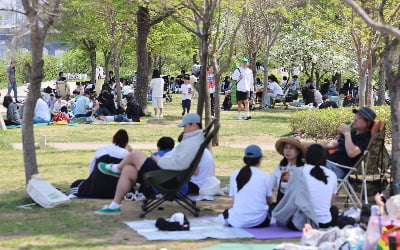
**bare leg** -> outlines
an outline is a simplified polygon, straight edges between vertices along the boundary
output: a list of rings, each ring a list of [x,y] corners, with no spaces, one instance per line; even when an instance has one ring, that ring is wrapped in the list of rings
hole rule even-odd
[[[146,160],[148,157],[144,152],[140,151],[133,151],[127,155],[121,162],[118,167],[118,168],[122,173],[123,168],[128,165],[132,165],[133,166],[139,171],[143,164]]]
[[[120,178],[119,178],[116,190],[113,201],[118,204],[121,204],[122,201],[124,196],[131,190],[134,183],[136,183],[138,171],[135,166],[131,165],[126,165],[123,169]]]
[[[155,115],[157,115],[157,108],[154,108]]]
[[[242,101],[240,100],[241,101],[237,101],[238,105],[238,111],[240,114],[242,107]]]
[[[248,112],[249,112],[249,101],[247,98],[245,101],[244,99],[245,111]]]
[[[163,108],[160,108],[160,115],[163,115]]]

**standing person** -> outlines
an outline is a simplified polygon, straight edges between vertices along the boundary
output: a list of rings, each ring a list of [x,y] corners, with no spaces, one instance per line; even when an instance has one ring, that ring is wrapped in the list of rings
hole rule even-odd
[[[246,165],[240,169],[236,170],[230,178],[230,196],[233,197],[233,204],[232,208],[225,210],[220,218],[225,220],[225,224],[235,227],[245,228],[266,227],[270,225],[270,217],[268,214],[269,204],[272,204],[272,191],[269,185],[270,181],[270,175],[259,169],[262,161],[263,155],[260,147],[256,145],[249,145],[245,150],[245,154],[243,160]]]
[[[238,104],[238,120],[242,119],[241,111],[242,107],[242,103],[244,102],[246,114],[246,118],[245,119],[247,120],[251,119],[250,113],[249,110],[249,103],[248,99],[250,96],[250,92],[251,88],[254,84],[253,72],[248,67],[249,60],[247,58],[243,58],[241,61],[241,67],[236,69],[232,76],[233,80],[237,81],[236,96]]]
[[[150,88],[152,91],[152,106],[154,109],[155,114],[151,116],[154,117],[163,117],[163,100],[164,84],[165,82],[163,78],[161,78],[161,75],[159,70],[155,69],[156,70],[153,70],[152,80],[150,82]]]
[[[66,79],[63,75],[63,72],[59,72],[59,74],[57,80],[58,81],[66,81]]]
[[[207,78],[208,88],[210,96],[211,108],[211,115],[214,116],[215,114],[215,85],[214,74],[214,70],[213,66],[209,66],[207,70]]]
[[[180,90],[182,94],[182,110],[183,108],[182,116],[186,115],[184,114],[187,113],[187,115],[190,111],[191,103],[191,95],[193,91],[192,88],[193,87],[189,84],[190,80],[190,76],[188,75],[186,75],[182,78],[184,78],[184,85],[183,83],[180,89]]]
[[[274,75],[270,75],[269,77],[268,75],[268,89],[263,102],[264,106],[265,109],[271,108],[272,104],[272,98],[274,98],[278,95],[283,95],[283,91],[282,89],[277,82],[278,81],[276,77]]]
[[[11,89],[12,91],[13,89],[15,102],[18,102],[17,95],[17,86],[15,72],[16,61],[11,61],[10,66],[7,68],[6,73],[6,74],[8,86],[7,96],[11,94]]]
[[[98,79],[102,79],[100,78],[102,77],[104,73],[103,69],[99,63],[96,68],[96,76]]]

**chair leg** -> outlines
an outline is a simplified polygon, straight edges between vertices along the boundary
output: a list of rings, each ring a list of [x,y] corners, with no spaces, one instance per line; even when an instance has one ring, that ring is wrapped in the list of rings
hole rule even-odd
[[[145,207],[144,206],[146,205],[142,205],[142,211],[144,211],[140,214],[140,218],[143,218],[149,213],[166,201],[166,200],[163,196],[163,198],[159,200],[155,200],[147,204],[150,204]]]
[[[360,199],[357,195],[350,183],[345,182],[343,186],[345,188],[346,192],[348,195],[354,206],[361,208],[362,207],[362,203]]]

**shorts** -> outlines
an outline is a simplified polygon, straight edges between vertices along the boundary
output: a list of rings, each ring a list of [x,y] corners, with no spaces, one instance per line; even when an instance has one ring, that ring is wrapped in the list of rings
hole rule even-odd
[[[236,91],[236,95],[237,101],[241,101],[246,100],[249,98],[249,91],[245,92],[240,91]]]
[[[163,108],[163,98],[161,97],[152,97],[152,107],[155,108]]]
[[[161,169],[154,160],[150,157],[146,159],[138,173],[137,180],[137,182],[143,184],[143,176],[145,173]]]

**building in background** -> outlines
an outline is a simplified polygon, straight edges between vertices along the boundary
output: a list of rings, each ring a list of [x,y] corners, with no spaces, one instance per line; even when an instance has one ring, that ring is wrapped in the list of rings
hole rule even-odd
[[[5,60],[9,56],[13,54],[20,49],[30,51],[31,47],[29,32],[27,25],[27,20],[25,15],[16,12],[8,11],[0,11],[0,60]],[[64,51],[68,50],[70,46],[68,46],[66,42],[60,41],[54,41],[50,42],[46,42],[44,46],[44,54],[55,56],[61,56]],[[20,11],[24,11],[23,6],[21,0],[0,0],[0,9],[4,8],[9,9],[14,9]]]

